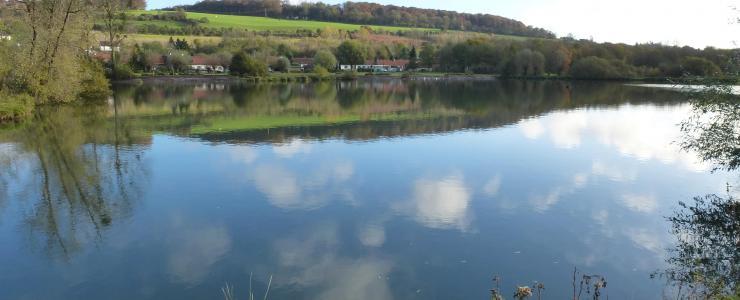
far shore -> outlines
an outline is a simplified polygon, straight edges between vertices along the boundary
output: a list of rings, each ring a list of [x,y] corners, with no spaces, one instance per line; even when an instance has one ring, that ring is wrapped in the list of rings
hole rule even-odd
[[[340,73],[334,73],[324,76],[314,73],[273,73],[264,77],[241,77],[225,74],[149,75],[128,79],[112,81],[117,84],[128,84],[141,82],[158,83],[218,82],[228,83],[247,82],[313,82],[338,80],[399,79],[428,80],[473,80],[477,81],[496,80],[529,80],[533,81],[550,80],[577,81],[600,81],[634,83],[677,84],[688,82],[686,78],[624,78],[602,79],[583,79],[560,76],[526,77],[505,77],[489,74],[473,74],[424,72],[426,73],[358,73],[351,77],[346,77]],[[736,78],[716,78],[704,80],[738,82]]]

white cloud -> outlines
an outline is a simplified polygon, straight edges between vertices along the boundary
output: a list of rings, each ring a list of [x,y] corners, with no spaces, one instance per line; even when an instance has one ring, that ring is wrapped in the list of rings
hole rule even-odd
[[[534,118],[526,119],[521,121],[518,125],[522,132],[523,132],[524,136],[530,139],[536,139],[540,137],[544,133],[545,129],[539,120]]]
[[[578,173],[573,176],[573,184],[574,188],[581,188],[585,186],[588,182],[588,174],[582,173]]]
[[[535,211],[541,213],[545,212],[551,208],[554,205],[560,201],[561,195],[561,189],[556,188],[544,196],[536,196],[531,199],[531,202]]]
[[[633,169],[625,170],[625,168],[621,166],[614,165],[610,165],[599,160],[595,160],[592,164],[592,172],[594,175],[606,177],[613,181],[621,182],[634,181],[637,177],[637,170]]]
[[[462,230],[466,229],[470,222],[469,215],[470,193],[464,183],[462,176],[453,175],[446,178],[436,180],[426,179],[420,179],[415,182],[412,201],[416,220],[428,227],[445,229],[448,228],[456,228]]]
[[[606,110],[592,109],[554,112],[540,118],[539,121],[544,129],[544,134],[548,134],[556,147],[563,148],[574,148],[580,146],[583,140],[596,141],[600,144],[613,147],[622,155],[635,157],[641,160],[655,160],[668,164],[678,164],[688,170],[698,172],[708,170],[708,165],[700,161],[695,154],[683,151],[675,142],[681,138],[680,129],[677,125],[687,116],[690,108],[688,104],[675,106],[631,105],[621,105],[617,110],[611,109]],[[632,174],[600,173],[614,180],[633,180]],[[609,169],[598,169],[606,165],[595,165],[595,172],[607,172]]]
[[[588,124],[588,119],[586,114],[575,111],[575,113],[556,113],[557,117],[550,120],[548,128],[551,132],[551,139],[557,147],[564,148],[573,148],[579,146],[581,142],[581,132]]]
[[[607,224],[609,217],[609,212],[605,210],[601,209],[603,210],[599,210],[592,213],[592,219],[602,226]]]
[[[629,44],[640,42],[661,42],[670,44],[689,45],[702,48],[706,46],[735,47],[732,42],[740,37],[739,26],[731,23],[734,12],[730,9],[731,5],[739,6],[735,0],[692,1],[688,0],[653,0],[649,1],[633,0],[611,1],[575,0],[562,0],[534,1],[530,0],[520,4],[520,11],[516,13],[525,23],[547,28],[562,36],[572,33],[579,38],[587,38],[592,37],[597,41],[623,42]]]
[[[383,226],[375,224],[369,224],[362,227],[359,233],[359,238],[362,244],[366,246],[373,247],[379,247],[383,245],[385,241],[385,231]]]
[[[302,172],[300,177],[294,172],[279,165],[258,165],[253,171],[251,176],[258,191],[264,194],[272,205],[285,209],[313,209],[321,207],[326,204],[335,196],[351,202],[354,198],[352,191],[343,185],[354,175],[354,168],[351,162],[340,162],[333,164],[324,164],[316,170]]]
[[[232,239],[225,227],[221,225],[205,224],[196,224],[186,221],[182,218],[175,218],[173,227],[177,230],[172,230],[176,234],[166,237],[171,248],[167,261],[167,270],[173,276],[176,281],[185,283],[191,285],[195,285],[199,283],[209,274],[211,266],[217,262],[227,253],[231,250]]]
[[[233,161],[241,162],[247,165],[252,164],[258,157],[257,151],[253,147],[249,146],[240,145],[238,146],[233,146],[228,148],[227,150],[229,154]]]
[[[302,289],[310,292],[315,291],[317,295],[312,295],[307,298],[316,299],[393,299],[386,276],[392,271],[392,264],[386,260],[362,257],[356,258],[343,257],[338,254],[339,237],[337,225],[331,224],[317,227],[299,237],[283,239],[276,242],[274,248],[277,255],[280,268],[276,277],[275,285],[281,285],[298,286]]]
[[[496,176],[492,178],[484,185],[483,189],[483,193],[488,196],[491,197],[495,197],[498,193],[500,189],[501,183],[501,177],[500,175],[496,175]]]
[[[660,254],[664,252],[665,246],[664,248],[663,243],[660,239],[660,235],[649,231],[646,229],[639,229],[631,228],[624,231],[624,234],[633,242],[635,246],[647,250],[656,254]]]
[[[305,207],[310,204],[301,201],[301,189],[294,174],[281,167],[265,165],[261,165],[254,169],[254,181],[257,189],[266,195],[272,205],[282,208],[298,208]]]
[[[301,139],[292,139],[289,143],[281,144],[277,144],[273,146],[273,152],[277,155],[284,158],[290,158],[300,153],[310,153],[312,147],[310,143],[305,141]]]
[[[652,213],[657,209],[658,205],[657,199],[653,196],[649,195],[642,195],[626,194],[622,196],[621,202],[624,206],[633,211],[643,213]]]

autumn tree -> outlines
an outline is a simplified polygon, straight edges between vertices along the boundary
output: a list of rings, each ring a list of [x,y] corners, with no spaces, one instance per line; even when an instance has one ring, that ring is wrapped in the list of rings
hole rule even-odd
[[[68,102],[77,98],[84,89],[83,78],[86,73],[95,71],[87,68],[83,60],[89,59],[83,51],[90,47],[91,41],[90,31],[93,23],[89,18],[92,8],[86,0],[47,0],[43,1],[25,0],[19,0],[21,21],[17,37],[18,43],[23,45],[14,57],[16,68],[13,74],[15,86],[20,86],[33,95],[37,102],[53,101],[58,102]]]
[[[344,41],[337,49],[337,54],[336,56],[340,64],[353,65],[357,65],[364,64],[366,57],[361,45],[355,41]]]

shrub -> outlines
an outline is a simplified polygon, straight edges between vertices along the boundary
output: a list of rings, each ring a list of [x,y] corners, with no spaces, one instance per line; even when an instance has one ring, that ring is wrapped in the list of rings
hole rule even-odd
[[[91,60],[85,60],[81,65],[81,88],[79,96],[84,99],[90,100],[91,99],[105,99],[109,94],[110,96],[109,82],[104,75],[103,68],[99,62]],[[125,69],[132,74],[134,74],[127,65],[120,65],[126,67]],[[120,72],[126,72],[125,70]]]
[[[262,62],[250,56],[243,52],[233,55],[230,70],[232,75],[241,76],[250,76],[259,77],[267,75],[267,66]]]
[[[682,71],[688,75],[697,76],[715,76],[720,74],[721,72],[720,68],[715,64],[713,62],[701,57],[688,57],[683,60],[682,65]]]
[[[290,66],[290,62],[288,58],[284,57],[279,57],[281,58],[278,58],[273,67],[273,70],[279,72],[287,72]]]
[[[112,74],[111,73],[111,78],[115,80],[121,80],[130,79],[135,77],[135,74],[130,65],[123,63],[118,63],[114,68],[114,70]]]
[[[570,71],[570,75],[574,78],[581,79],[614,79],[622,77],[611,64],[608,60],[598,57],[592,56],[577,60],[573,65]]]
[[[326,70],[334,70],[337,64],[337,60],[335,56],[330,51],[326,50],[319,50],[314,57],[314,64],[315,66],[324,68]]]
[[[327,69],[322,66],[316,66],[313,71],[316,75],[317,78],[321,80],[329,78],[331,74]]]
[[[341,74],[340,79],[343,80],[354,80],[358,77],[358,73],[355,71],[345,71]]]

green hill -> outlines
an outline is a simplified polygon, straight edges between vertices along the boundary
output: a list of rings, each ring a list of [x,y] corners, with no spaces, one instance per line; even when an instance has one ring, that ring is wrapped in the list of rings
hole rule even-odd
[[[294,32],[298,30],[313,30],[331,28],[351,31],[360,29],[362,25],[329,22],[297,20],[276,19],[272,18],[248,16],[223,15],[218,14],[186,12],[187,19],[199,20],[203,18],[207,18],[209,22],[197,24],[200,26],[208,28],[232,28],[259,31]],[[130,22],[135,26],[140,25],[148,25],[167,26],[171,28],[175,28],[188,26],[187,24],[175,21],[153,20],[149,20],[143,21],[134,19]],[[374,30],[397,31],[440,31],[437,29],[398,27],[390,26],[371,26]],[[128,14],[133,17],[144,14],[149,15],[154,15],[162,13],[168,13],[165,11],[129,11]]]

